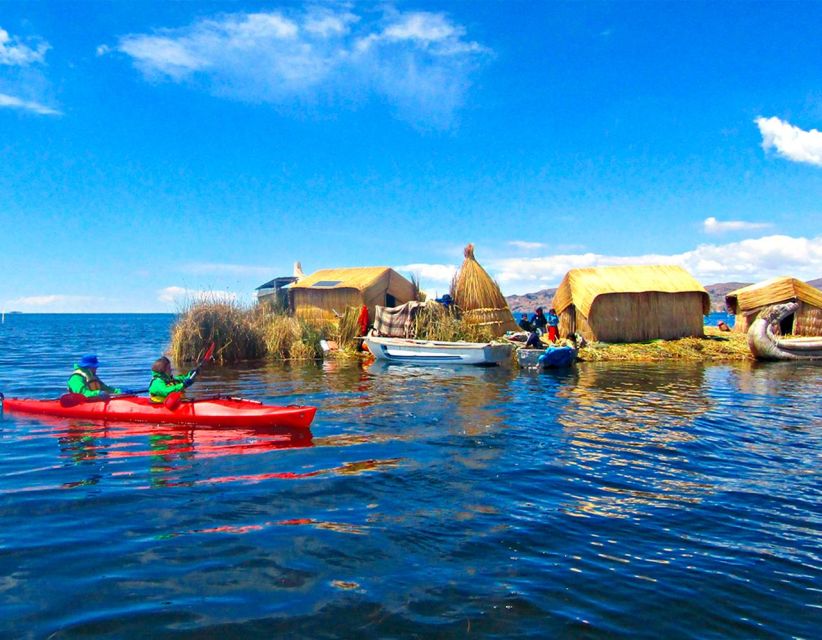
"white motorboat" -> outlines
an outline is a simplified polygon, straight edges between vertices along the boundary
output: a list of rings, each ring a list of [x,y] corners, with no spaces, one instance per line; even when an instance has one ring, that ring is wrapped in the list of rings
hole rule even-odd
[[[377,359],[392,362],[430,364],[459,364],[492,366],[507,362],[511,359],[513,345],[502,343],[449,342],[368,336],[364,340],[369,350]]]

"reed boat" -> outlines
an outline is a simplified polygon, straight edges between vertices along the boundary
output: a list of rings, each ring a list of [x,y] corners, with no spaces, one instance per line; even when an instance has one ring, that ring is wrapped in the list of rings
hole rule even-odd
[[[822,359],[822,337],[806,337],[784,338],[773,333],[773,326],[797,310],[799,305],[795,302],[772,305],[764,311],[760,315],[751,325],[747,334],[748,345],[754,357],[760,360],[776,360],[789,361]]]
[[[509,360],[513,349],[513,345],[502,343],[481,343],[436,341],[368,336],[363,340],[376,359],[391,362],[426,364],[456,364],[486,366],[498,365]]]

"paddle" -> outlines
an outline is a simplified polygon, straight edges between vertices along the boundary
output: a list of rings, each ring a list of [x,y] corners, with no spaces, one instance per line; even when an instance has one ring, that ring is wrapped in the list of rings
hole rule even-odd
[[[205,363],[213,359],[213,355],[215,347],[215,343],[212,341],[197,365],[194,369],[190,371],[188,375],[188,379],[193,383],[194,380],[199,373],[200,370]]]

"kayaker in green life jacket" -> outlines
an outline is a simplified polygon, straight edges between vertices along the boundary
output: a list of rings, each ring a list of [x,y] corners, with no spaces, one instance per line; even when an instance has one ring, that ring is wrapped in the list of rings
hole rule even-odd
[[[193,383],[196,373],[190,370],[187,374],[180,376],[174,376],[170,361],[167,357],[161,356],[152,366],[152,378],[149,388],[149,395],[152,402],[159,403],[163,403],[169,394],[176,392],[182,392]]]
[[[119,388],[111,387],[102,382],[98,377],[96,373],[100,363],[96,355],[90,354],[83,356],[75,366],[75,370],[68,380],[67,385],[69,392],[92,398],[99,397],[106,397],[110,394],[118,394],[122,392]]]

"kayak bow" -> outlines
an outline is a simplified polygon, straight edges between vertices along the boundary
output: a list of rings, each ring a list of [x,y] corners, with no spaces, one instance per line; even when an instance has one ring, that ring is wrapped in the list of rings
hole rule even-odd
[[[6,398],[3,403],[5,410],[10,413],[56,416],[64,418],[200,425],[216,427],[260,427],[279,426],[304,429],[308,429],[316,413],[317,407],[296,405],[280,406],[266,405],[256,401],[238,398],[217,398],[183,401],[173,410],[162,404],[153,403],[146,397],[118,397],[102,400],[91,398],[78,402],[77,394],[67,394],[56,400],[44,400],[13,398]]]

